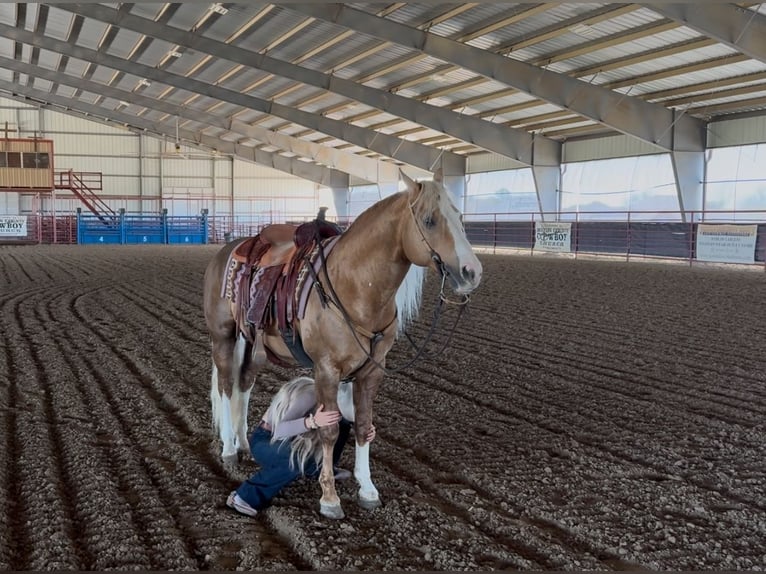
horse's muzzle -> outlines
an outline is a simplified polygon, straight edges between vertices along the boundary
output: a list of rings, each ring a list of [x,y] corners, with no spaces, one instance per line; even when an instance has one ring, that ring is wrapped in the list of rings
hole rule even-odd
[[[482,269],[481,264],[477,262],[479,265],[471,265],[467,264],[462,266],[459,272],[455,269],[445,264],[440,268],[440,272],[449,280],[451,287],[456,294],[463,295],[471,294],[480,284],[482,273]]]

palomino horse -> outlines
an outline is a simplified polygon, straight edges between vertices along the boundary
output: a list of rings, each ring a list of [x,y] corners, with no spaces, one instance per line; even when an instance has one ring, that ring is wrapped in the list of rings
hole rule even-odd
[[[443,187],[440,169],[432,182],[417,183],[401,173],[406,190],[382,199],[361,214],[342,235],[323,240],[322,244],[334,243],[331,250],[314,249],[313,265],[306,256],[296,264],[310,275],[308,294],[301,304],[297,293],[282,294],[294,308],[286,336],[275,311],[280,292],[266,294],[266,312],[249,319],[261,322],[255,334],[243,322],[226,286],[236,266],[232,255],[242,251],[243,239],[224,246],[208,265],[204,280],[204,312],[212,343],[213,367],[211,391],[213,418],[223,444],[222,458],[236,462],[238,450],[248,451],[247,430],[248,399],[258,371],[266,362],[266,357],[280,364],[312,366],[319,402],[328,410],[338,410],[338,383],[352,377],[356,443],[354,474],[359,486],[359,505],[369,509],[380,505],[379,494],[370,477],[369,446],[364,440],[373,419],[373,402],[385,372],[385,360],[408,309],[418,308],[423,273],[415,274],[419,283],[414,289],[405,279],[417,268],[432,267],[459,296],[471,293],[480,283],[482,267],[466,237],[459,212]],[[320,514],[336,519],[344,516],[333,478],[332,449],[339,432],[337,425],[319,428],[323,446],[323,461],[319,480],[322,491]],[[283,277],[288,267],[295,266],[295,230],[284,225],[267,226],[260,234],[267,245],[265,271],[276,266]],[[258,280],[242,292],[258,300]],[[264,273],[260,281],[269,284]]]

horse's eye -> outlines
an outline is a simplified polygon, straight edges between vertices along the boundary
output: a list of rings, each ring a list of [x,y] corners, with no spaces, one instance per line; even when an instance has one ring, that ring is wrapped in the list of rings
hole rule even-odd
[[[436,221],[433,215],[428,215],[423,218],[423,223],[426,228],[432,228],[436,225]]]

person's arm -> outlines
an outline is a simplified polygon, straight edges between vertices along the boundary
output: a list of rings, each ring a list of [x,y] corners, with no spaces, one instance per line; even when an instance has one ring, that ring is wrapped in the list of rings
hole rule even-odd
[[[291,438],[300,434],[304,433],[307,429],[304,422],[305,418],[298,418],[300,419],[288,420],[284,420],[278,425],[274,427],[272,433],[274,438],[279,439]]]
[[[339,411],[324,411],[324,405],[320,405],[317,409],[316,413],[298,419],[284,420],[277,426],[273,430],[273,437],[279,439],[290,438],[298,435],[310,430],[337,423],[341,419],[341,415]]]

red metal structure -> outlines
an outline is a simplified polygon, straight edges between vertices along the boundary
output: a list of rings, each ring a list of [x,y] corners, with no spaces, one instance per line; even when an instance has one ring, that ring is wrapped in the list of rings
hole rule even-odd
[[[101,172],[75,172],[71,170],[59,171],[55,172],[54,185],[55,189],[71,191],[83,204],[85,207],[95,215],[101,217],[105,215],[113,217],[118,214],[94,192],[103,190],[103,178]]]

